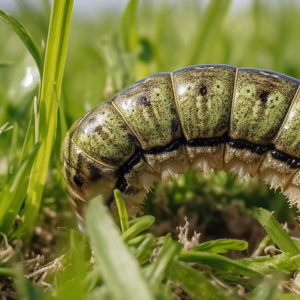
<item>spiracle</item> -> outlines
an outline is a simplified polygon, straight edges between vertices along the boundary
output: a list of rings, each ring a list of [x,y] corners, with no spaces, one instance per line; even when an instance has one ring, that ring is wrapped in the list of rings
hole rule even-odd
[[[195,172],[202,172],[206,174],[214,170],[224,170],[230,174],[235,174],[241,179],[247,176],[258,176],[273,188],[280,188],[288,198],[291,204],[300,207],[300,104],[299,81],[285,75],[265,70],[246,68],[238,68],[227,65],[196,65],[171,72],[154,74],[137,82],[121,91],[108,101],[101,103],[82,117],[72,126],[65,139],[62,153],[63,173],[67,186],[68,194],[78,216],[83,219],[87,202],[98,194],[102,195],[105,202],[112,212],[116,215],[116,205],[112,190],[117,188],[122,192],[129,214],[134,216],[139,209],[146,194],[152,186],[154,181],[165,180],[176,177],[191,168]]]

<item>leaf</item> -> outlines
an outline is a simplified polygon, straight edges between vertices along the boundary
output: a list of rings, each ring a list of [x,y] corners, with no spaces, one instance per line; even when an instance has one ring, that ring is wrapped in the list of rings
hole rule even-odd
[[[205,265],[209,265],[212,268],[230,273],[236,273],[241,274],[245,276],[253,276],[259,279],[263,278],[262,274],[261,274],[235,261],[220,255],[203,252],[190,251],[186,252],[182,252],[179,256],[179,260],[187,262],[197,262]]]
[[[20,38],[32,56],[38,68],[41,77],[42,77],[43,71],[43,61],[42,56],[40,51],[34,42],[32,38],[24,26],[12,16],[8,14],[1,10],[0,11],[0,18],[12,28]]]
[[[21,299],[27,300],[43,300],[49,298],[50,297],[46,297],[46,295],[39,287],[35,285],[22,275],[23,275],[21,270],[18,270],[18,274],[17,272],[18,277],[17,279],[18,293]]]
[[[118,210],[120,223],[121,225],[122,233],[126,232],[127,231],[129,227],[128,220],[128,216],[125,204],[120,191],[116,189],[115,191],[114,189],[114,194]]]
[[[156,291],[163,280],[166,276],[168,269],[172,263],[174,259],[174,258],[178,256],[183,246],[182,244],[173,240],[172,239],[170,235],[168,235],[165,240],[164,244],[154,264],[152,264],[147,273],[147,277],[149,281],[150,286]]]
[[[89,247],[89,243],[88,238],[77,231],[73,230],[69,230],[69,246],[70,250],[63,256],[55,260],[59,260],[62,267],[62,273],[56,279],[56,284],[57,294],[55,298],[57,300],[62,300],[66,299],[79,300],[83,299],[84,292],[88,286],[90,282],[86,282],[87,274],[93,270],[91,265],[88,263],[91,259],[91,248]]]
[[[185,292],[197,299],[205,300],[212,299],[218,299],[222,300],[228,299],[223,291],[210,282],[208,278],[203,274],[199,271],[198,271],[187,265],[174,261],[171,265],[170,269],[168,273],[168,277],[174,282],[180,284]]]
[[[14,278],[17,277],[17,273],[16,270],[15,270],[11,268],[0,268],[0,277],[10,277]]]
[[[271,278],[265,278],[262,283],[255,288],[253,292],[252,292],[248,295],[247,299],[260,300],[279,299],[279,288],[280,284],[284,279],[284,277],[282,273],[278,272],[274,273]]]
[[[9,181],[9,179],[12,173],[16,172],[17,169],[19,165],[18,160],[18,151],[17,147],[18,143],[18,130],[19,128],[18,123],[14,123],[13,128],[11,140],[11,144],[10,149],[11,150],[8,155],[8,160],[7,165],[9,166],[8,168],[7,177]]]
[[[295,255],[299,254],[300,252],[299,250],[291,238],[270,212],[265,209],[261,208],[254,208],[253,211],[253,216],[259,221],[266,231],[269,236],[276,245],[283,251],[290,254]]]
[[[290,253],[283,253],[278,255],[277,255],[270,257],[271,256],[266,256],[246,258],[238,260],[236,261],[239,263],[260,273],[265,274],[271,273],[275,270],[279,270],[284,271],[290,273],[298,269],[300,265],[294,262]]]
[[[131,300],[139,299],[148,300],[153,299],[153,297],[149,287],[142,276],[138,264],[122,240],[119,231],[104,205],[102,201],[102,197],[98,196],[89,202],[86,214],[86,225],[88,234],[90,238],[94,254],[101,267],[101,271],[105,283],[113,299],[124,300],[132,299]]]
[[[122,236],[123,240],[126,242],[138,235],[140,233],[148,229],[152,226],[155,221],[155,218],[152,216],[147,216],[149,215],[140,217],[134,219],[129,222],[129,228]]]
[[[136,248],[135,255],[136,259],[139,261],[140,265],[142,265],[149,262],[150,260],[151,255],[153,251],[156,247],[155,238],[152,234],[145,234],[147,235],[143,235],[144,239],[142,243]]]
[[[31,150],[17,171],[13,174],[8,182],[5,186],[3,190],[1,195],[0,208],[0,231],[8,236],[9,234],[15,219],[25,198],[28,186],[29,178],[31,171],[33,162],[40,145],[41,144],[36,144]]]
[[[247,249],[248,245],[249,244],[245,241],[230,239],[220,239],[218,240],[214,240],[202,243],[198,245],[193,248],[193,251],[202,251],[212,253],[227,253],[228,250],[234,250],[241,251]]]

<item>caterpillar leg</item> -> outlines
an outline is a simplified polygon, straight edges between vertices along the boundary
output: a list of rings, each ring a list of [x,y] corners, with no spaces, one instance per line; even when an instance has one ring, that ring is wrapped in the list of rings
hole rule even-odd
[[[300,170],[298,170],[294,175],[292,179],[284,192],[284,195],[288,197],[289,201],[289,203],[293,206],[297,206],[298,210],[300,210]]]
[[[225,148],[225,144],[220,144],[215,146],[202,146],[194,147],[187,145],[187,152],[191,167],[194,172],[203,172],[205,175],[215,170],[223,170],[223,159]]]
[[[246,178],[247,176],[254,177],[256,174],[258,169],[264,158],[264,155],[253,152],[246,148],[242,149],[235,148],[228,144],[227,143],[225,152],[224,161],[225,165],[224,168],[227,173],[237,175],[240,180]]]

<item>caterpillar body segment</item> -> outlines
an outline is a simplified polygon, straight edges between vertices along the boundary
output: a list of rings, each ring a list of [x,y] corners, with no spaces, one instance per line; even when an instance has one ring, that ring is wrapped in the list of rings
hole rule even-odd
[[[281,186],[283,189],[283,184],[286,178],[281,176],[280,180],[275,184],[274,170],[279,170],[277,163],[275,168],[265,168],[266,164],[265,157],[268,151],[274,148],[274,138],[280,127],[296,94],[299,85],[299,81],[278,73],[263,70],[247,69],[239,69],[237,72],[234,97],[233,96],[230,124],[230,130],[229,135],[231,139],[228,144],[224,160],[227,162],[226,171],[236,173],[241,178],[248,174],[251,176],[257,174],[274,188]],[[240,162],[244,162],[244,168],[240,168]]]
[[[176,177],[191,167],[193,171],[206,173],[222,169],[231,174],[237,174],[239,178],[257,175],[274,188],[280,187],[288,197],[291,204],[300,206],[300,104],[299,81],[281,74],[264,70],[232,67],[227,65],[198,65],[185,68],[169,73],[158,73],[141,80],[119,92],[110,100],[100,104],[80,119],[72,126],[65,139],[62,152],[63,170],[69,196],[79,217],[84,218],[86,203],[100,193],[113,213],[117,212],[112,190],[119,188],[126,202],[129,215],[134,215],[140,209],[141,203],[154,182]]]
[[[231,105],[233,94],[236,68],[228,66],[217,65],[219,66],[201,66],[189,67],[171,73],[173,80],[174,92],[182,130],[186,141],[186,147],[189,163],[194,171],[201,171],[207,173],[215,169],[223,170],[224,164],[224,159],[225,144],[224,135],[228,132],[229,128]]]

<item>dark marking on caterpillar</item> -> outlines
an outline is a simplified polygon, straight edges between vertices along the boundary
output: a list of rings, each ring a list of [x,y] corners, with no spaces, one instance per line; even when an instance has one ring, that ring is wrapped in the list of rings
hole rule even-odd
[[[220,137],[208,138],[203,138],[193,139],[186,142],[186,145],[193,147],[200,147],[215,146],[226,143],[227,139],[228,141],[228,136],[226,132],[224,135]]]
[[[140,100],[140,101],[142,105],[149,106],[150,104],[150,99],[148,97],[144,96],[142,96]]]
[[[253,153],[255,153],[261,155],[274,148],[274,145],[270,144],[271,145],[260,145],[256,144],[243,140],[235,140],[231,138],[229,138],[228,141],[227,141],[230,146],[237,149],[245,149],[249,150]]]
[[[172,119],[171,123],[171,127],[172,133],[176,133],[178,129],[179,125],[179,123],[178,119]]]
[[[184,139],[180,139],[171,142],[165,146],[161,147],[155,147],[145,150],[144,153],[151,154],[158,154],[162,153],[171,152],[178,149],[179,147],[185,143]]]
[[[269,93],[266,91],[262,91],[259,95],[260,98],[264,103],[267,102]]]
[[[76,174],[73,178],[73,180],[77,186],[81,187],[84,183],[84,182],[83,178],[77,175]]]
[[[92,182],[99,180],[101,177],[101,169],[97,167],[97,164],[95,163],[88,163],[88,168],[90,172],[90,177],[91,181],[94,181]]]
[[[287,154],[277,150],[273,150],[271,153],[274,158],[279,160],[283,162],[286,162],[290,167],[294,169],[296,168],[300,168],[300,159]]]
[[[207,87],[204,85],[201,86],[199,91],[202,96],[205,96],[207,93]]]
[[[89,112],[73,125],[66,137],[62,151],[63,173],[70,199],[79,217],[83,219],[86,203],[96,195],[101,194],[104,201],[114,215],[117,211],[113,191],[116,187],[122,192],[129,215],[134,215],[140,208],[147,191],[151,188],[154,181],[165,180],[176,177],[190,168],[194,171],[207,173],[216,170],[224,170],[230,174],[237,174],[239,178],[258,176],[273,188],[280,187],[291,203],[300,207],[300,102],[299,81],[285,75],[265,70],[241,68],[225,65],[198,65],[185,68],[169,73],[158,73],[142,79],[121,91],[110,100],[102,103]]]
[[[126,180],[124,177],[124,175],[132,169],[140,160],[142,156],[142,152],[140,149],[136,149],[136,150],[133,156],[119,169],[118,176],[118,180],[116,184],[116,188],[120,190],[123,193],[128,185]],[[111,196],[109,200],[107,203],[108,206],[110,206],[114,198],[112,197]]]

